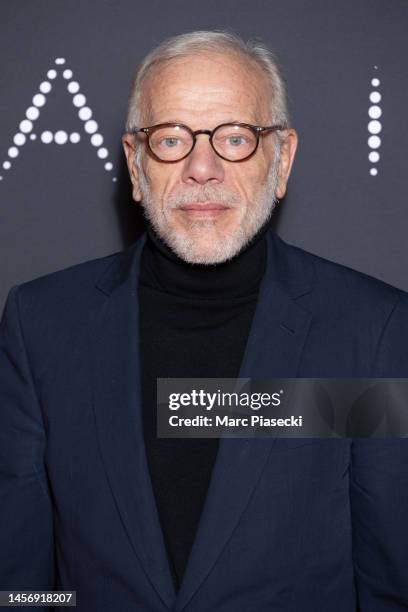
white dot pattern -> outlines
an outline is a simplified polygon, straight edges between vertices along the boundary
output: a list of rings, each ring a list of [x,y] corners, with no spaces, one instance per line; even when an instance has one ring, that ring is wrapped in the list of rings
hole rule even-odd
[[[76,94],[73,99],[73,104],[78,107],[84,106],[86,102],[86,99],[84,95],[82,94]]]
[[[33,121],[37,119],[39,117],[40,113],[39,109],[37,107],[31,106],[26,110],[26,114],[25,112],[27,118]]]
[[[372,105],[374,106],[370,106],[368,112],[370,118],[374,119],[378,119],[382,115],[382,111],[380,107],[376,105]]]
[[[48,81],[44,81],[40,84],[39,89],[41,93],[46,94],[50,92],[52,88],[52,86],[50,82]]]
[[[25,119],[19,124],[19,128],[21,132],[25,133],[29,133],[32,129],[33,125],[31,121],[27,119]]]
[[[97,131],[98,127],[98,126],[97,122],[93,120],[89,120],[84,124],[84,128],[87,133],[92,134]]]
[[[377,76],[371,79],[371,85],[373,89],[369,94],[370,105],[368,109],[368,115],[370,119],[367,125],[369,135],[368,140],[368,146],[370,150],[368,157],[371,166],[368,173],[373,177],[378,175],[378,167],[373,165],[376,164],[380,161],[380,154],[378,150],[381,145],[381,139],[378,135],[382,130],[382,125],[380,118],[382,115],[382,109],[380,105],[382,98],[382,96],[379,90],[381,83],[380,79]],[[378,66],[374,65],[374,70],[378,70]]]
[[[40,138],[42,142],[46,144],[51,143],[53,139],[53,135],[52,132],[48,131],[43,131],[40,137]]]
[[[381,139],[377,136],[370,136],[368,140],[368,144],[370,148],[375,149],[379,148],[381,144]]]
[[[68,135],[66,131],[60,130],[54,134],[54,140],[57,144],[61,145],[66,143],[68,139]]]
[[[26,138],[24,134],[22,133],[18,133],[14,136],[13,140],[14,144],[18,145],[16,146],[21,146],[25,144],[26,140]]]
[[[375,104],[378,104],[381,100],[381,94],[377,91],[372,91],[370,95],[370,101]]]
[[[74,94],[78,92],[80,88],[79,83],[75,81],[72,81],[68,83],[67,88],[69,92],[70,93]]]
[[[377,134],[381,132],[382,126],[380,122],[376,120],[373,120],[369,122],[368,127],[368,131],[372,134]]]
[[[91,142],[93,146],[98,146],[102,145],[103,141],[103,138],[101,134],[93,134],[91,138]]]
[[[8,158],[2,162],[2,168],[7,171],[12,167],[11,160],[18,156],[22,147],[30,140],[35,142],[37,135],[31,132],[34,127],[33,123],[37,120],[40,114],[39,108],[44,107],[47,102],[47,96],[56,85],[49,82],[55,80],[59,75],[68,82],[66,86],[68,91],[72,96],[72,104],[78,108],[78,117],[83,123],[83,129],[89,135],[90,143],[97,148],[97,157],[106,160],[110,156],[107,147],[101,147],[104,141],[102,134],[98,133],[99,126],[95,120],[91,119],[93,112],[89,106],[85,106],[86,98],[84,94],[80,93],[80,82],[73,80],[74,74],[70,68],[51,68],[46,73],[46,79],[41,82],[37,91],[32,99],[32,104],[25,110],[25,118],[19,123],[19,131],[13,136],[13,145],[8,148]],[[43,144],[49,144],[54,143],[60,146],[71,143],[76,144],[82,140],[79,132],[73,132],[69,134],[64,130],[59,130],[54,133],[49,130],[45,130],[39,136],[39,141]],[[66,64],[66,58],[59,57],[54,59],[54,64],[58,67]],[[112,162],[105,161],[104,168],[107,172],[111,172],[113,168]],[[370,115],[373,120],[379,117]],[[116,177],[112,177],[112,181],[116,182]],[[5,177],[0,176],[0,181]]]
[[[85,106],[84,106],[78,111],[78,115],[81,120],[85,121],[89,120],[92,116],[92,111],[89,107]]]
[[[99,158],[104,159],[108,156],[108,150],[106,148],[102,147],[103,148],[98,149],[97,154]]]
[[[35,107],[42,107],[45,103],[46,99],[44,95],[40,93],[34,96],[32,101]]]

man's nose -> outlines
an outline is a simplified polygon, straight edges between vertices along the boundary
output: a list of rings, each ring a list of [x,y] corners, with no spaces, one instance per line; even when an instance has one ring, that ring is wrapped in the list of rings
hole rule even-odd
[[[208,135],[204,134],[199,134],[196,138],[196,143],[190,155],[186,158],[182,177],[183,181],[190,183],[197,182],[195,183],[203,184],[210,181],[215,182],[222,182],[224,177],[224,168],[221,158],[215,152],[210,144]]]

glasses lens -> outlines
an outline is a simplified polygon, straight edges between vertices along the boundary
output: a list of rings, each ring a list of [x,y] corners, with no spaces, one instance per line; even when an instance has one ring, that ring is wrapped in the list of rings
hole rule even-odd
[[[176,126],[168,126],[155,129],[150,135],[149,140],[151,149],[158,158],[164,161],[174,161],[183,157],[189,152],[193,144],[193,136],[184,128]]]
[[[229,160],[234,161],[246,158],[248,156],[255,150],[257,143],[257,137],[251,129],[244,127],[231,124],[219,127],[214,133],[213,138],[213,145],[215,149],[220,155]]]

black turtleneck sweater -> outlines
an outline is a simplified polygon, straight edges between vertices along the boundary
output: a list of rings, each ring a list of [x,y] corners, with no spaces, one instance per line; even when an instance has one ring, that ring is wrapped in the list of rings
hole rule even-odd
[[[156,378],[161,377],[197,378],[208,377],[237,377],[239,372],[257,300],[259,285],[265,269],[266,255],[265,225],[244,251],[230,261],[216,265],[188,264],[176,256],[150,228],[142,254],[139,285],[141,373],[143,408],[143,423],[147,460],[158,512],[176,590],[179,589],[198,525],[218,447],[219,439],[174,439],[156,438]]]

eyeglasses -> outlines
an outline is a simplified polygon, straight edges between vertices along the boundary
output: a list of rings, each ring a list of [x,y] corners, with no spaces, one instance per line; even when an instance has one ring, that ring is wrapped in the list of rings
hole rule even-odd
[[[186,125],[178,123],[164,123],[148,127],[136,128],[130,131],[136,134],[141,132],[147,135],[147,141],[150,152],[159,161],[170,163],[182,160],[192,152],[199,134],[205,134],[209,136],[209,141],[216,154],[223,159],[232,162],[244,161],[253,155],[258,148],[260,135],[274,131],[288,129],[282,125],[273,125],[264,127],[241,123],[226,123],[219,125],[212,130],[198,130],[194,131]]]

